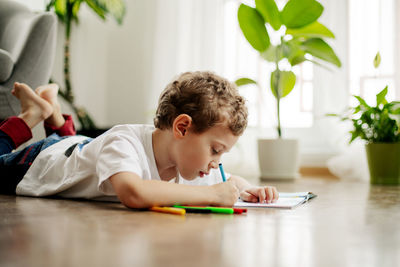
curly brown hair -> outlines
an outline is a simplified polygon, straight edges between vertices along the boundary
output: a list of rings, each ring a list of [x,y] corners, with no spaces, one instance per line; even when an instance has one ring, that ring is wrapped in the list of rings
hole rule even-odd
[[[227,125],[234,135],[238,136],[241,135],[247,126],[247,119],[248,113],[244,98],[239,95],[235,84],[211,72],[205,71],[206,72],[199,71],[195,72],[187,72],[182,74],[168,85],[161,94],[159,99],[158,106],[154,120],[155,127],[162,130],[171,128],[174,120],[179,114],[187,114],[193,119],[193,131],[196,133],[202,133],[209,129],[218,123],[227,122]]]

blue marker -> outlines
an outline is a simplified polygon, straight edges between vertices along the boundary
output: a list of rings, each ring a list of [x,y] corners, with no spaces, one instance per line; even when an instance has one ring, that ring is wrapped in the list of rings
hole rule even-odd
[[[223,182],[226,182],[226,178],[222,164],[223,163],[219,163],[219,167]]]

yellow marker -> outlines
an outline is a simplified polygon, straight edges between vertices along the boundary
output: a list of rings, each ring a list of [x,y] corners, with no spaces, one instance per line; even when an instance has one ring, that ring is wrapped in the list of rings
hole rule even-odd
[[[150,208],[151,211],[167,213],[180,215],[184,215],[186,214],[186,210],[181,208],[167,207],[154,207]]]

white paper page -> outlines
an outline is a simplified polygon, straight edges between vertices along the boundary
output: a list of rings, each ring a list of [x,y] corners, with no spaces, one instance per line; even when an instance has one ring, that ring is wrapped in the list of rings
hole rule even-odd
[[[280,192],[279,195],[279,197],[285,198],[290,197],[307,197],[310,192],[290,192],[292,193],[284,192]]]
[[[289,208],[287,209],[293,208],[305,202],[306,202],[308,193],[310,192],[297,192],[293,193],[279,193],[279,198],[277,202],[268,204],[266,203],[257,203],[245,202],[239,199],[235,204],[234,207],[253,208]]]

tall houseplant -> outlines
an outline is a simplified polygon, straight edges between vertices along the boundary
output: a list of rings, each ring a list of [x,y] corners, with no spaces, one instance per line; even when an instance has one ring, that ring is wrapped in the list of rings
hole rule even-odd
[[[82,3],[86,3],[88,7],[96,13],[101,19],[106,20],[106,15],[111,14],[120,25],[121,25],[126,9],[124,0],[50,0],[46,7],[46,11],[54,10],[60,20],[65,26],[64,57],[64,81],[65,89],[60,88],[59,95],[68,102],[76,114],[81,126],[81,130],[92,130],[97,128],[93,120],[86,110],[85,108],[76,105],[74,100],[74,95],[71,83],[70,64],[70,53],[71,33],[73,22],[79,23],[78,14]]]
[[[358,102],[358,106],[350,107],[344,114],[327,114],[331,116],[338,116],[344,121],[351,121],[353,128],[350,132],[351,134],[350,144],[356,139],[360,139],[366,142],[366,150],[371,184],[400,184],[400,101],[395,101],[389,102],[385,99],[388,92],[388,85],[376,95],[376,106],[369,106],[366,101],[360,96],[354,95]],[[374,67],[377,68],[380,63],[380,56],[378,52],[374,60]]]
[[[293,158],[293,166],[298,164],[298,156],[293,157],[293,154],[298,154],[297,144],[297,140],[293,141],[287,141],[281,140],[282,136],[280,113],[280,101],[292,91],[296,82],[296,76],[293,71],[293,67],[305,61],[309,61],[318,65],[324,66],[324,63],[329,63],[341,68],[341,63],[334,51],[324,38],[335,38],[334,34],[321,23],[317,21],[323,12],[323,7],[317,0],[289,0],[280,11],[275,0],[255,0],[255,8],[242,3],[238,10],[238,19],[240,27],[246,39],[255,50],[259,52],[263,59],[274,64],[274,69],[270,75],[270,88],[273,95],[276,99],[277,123],[277,134],[280,140],[267,142],[273,145],[273,149],[260,147],[260,143],[266,143],[259,140],[259,154],[262,177],[268,176],[294,178],[297,171],[297,166],[289,167],[281,158]],[[239,86],[258,83],[252,79],[242,77],[235,82]],[[275,154],[282,151],[282,145],[289,148],[294,147],[292,151],[288,150],[286,154]],[[271,34],[279,37],[277,44],[271,44],[270,39]],[[294,169],[288,173],[280,173],[279,167],[285,172],[288,168]],[[263,169],[268,163],[274,170]],[[268,150],[273,150],[271,154],[267,156]],[[261,159],[266,156],[265,160]]]

